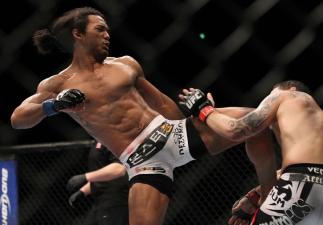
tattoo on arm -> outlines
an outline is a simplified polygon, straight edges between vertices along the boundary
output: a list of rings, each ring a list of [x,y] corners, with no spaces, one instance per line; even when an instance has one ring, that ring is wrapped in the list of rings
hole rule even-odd
[[[266,120],[270,114],[271,111],[273,107],[273,103],[275,102],[278,96],[279,95],[275,94],[267,97],[258,107],[258,108],[249,113],[240,119],[236,120],[231,120],[229,121],[229,125],[235,132],[239,137],[247,137],[252,135],[264,128],[261,126]]]

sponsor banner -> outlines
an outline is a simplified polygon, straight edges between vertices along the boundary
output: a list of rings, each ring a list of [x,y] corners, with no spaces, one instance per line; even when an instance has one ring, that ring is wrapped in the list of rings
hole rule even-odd
[[[18,201],[16,173],[16,164],[15,160],[8,160],[6,161],[0,161],[0,165],[1,173],[0,171],[1,185],[0,193],[1,199],[1,209],[0,211],[1,215],[0,217],[1,221],[0,225],[18,225]]]

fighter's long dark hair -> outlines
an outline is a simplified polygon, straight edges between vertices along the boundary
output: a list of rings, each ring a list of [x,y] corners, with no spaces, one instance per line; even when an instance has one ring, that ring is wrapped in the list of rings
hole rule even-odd
[[[74,28],[78,29],[81,33],[85,33],[89,15],[96,15],[100,16],[104,18],[103,14],[97,10],[93,8],[89,7],[84,7],[80,8],[76,8],[66,12],[61,16],[56,19],[53,23],[50,29],[42,29],[35,32],[33,38],[34,45],[37,47],[39,53],[46,54],[58,51],[68,52],[71,53],[73,49],[73,44],[72,31]]]

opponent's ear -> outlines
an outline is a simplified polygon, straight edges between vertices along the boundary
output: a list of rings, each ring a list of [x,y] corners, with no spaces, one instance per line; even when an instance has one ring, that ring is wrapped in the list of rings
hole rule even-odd
[[[78,29],[74,28],[72,31],[73,38],[77,39],[81,39],[82,38],[82,34]]]

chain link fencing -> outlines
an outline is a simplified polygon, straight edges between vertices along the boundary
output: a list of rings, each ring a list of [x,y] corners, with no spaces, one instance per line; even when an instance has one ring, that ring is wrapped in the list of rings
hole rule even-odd
[[[75,122],[63,115],[45,120],[39,125],[29,131],[13,130],[10,124],[10,116],[15,107],[24,99],[34,93],[39,82],[62,69],[68,60],[65,55],[41,57],[32,44],[31,38],[34,31],[48,26],[52,20],[66,10],[87,5],[97,8],[107,15],[108,22],[111,27],[111,56],[131,55],[141,63],[149,80],[166,94],[174,99],[181,88],[190,86],[213,92],[218,106],[229,106],[234,105],[255,107],[269,91],[274,83],[287,79],[297,79],[309,84],[321,108],[323,104],[323,53],[323,1],[319,0],[296,1],[292,0],[128,0],[85,0],[81,2],[77,0],[28,0],[20,1],[14,0],[7,2],[5,10],[13,14],[9,19],[4,13],[0,25],[0,104],[0,145],[11,145],[31,143],[82,140],[90,138]],[[232,203],[256,183],[253,168],[246,158],[243,147],[238,146],[216,157],[207,157],[197,162],[193,162],[175,171],[175,192],[168,211],[165,224],[204,224],[226,224]],[[49,147],[43,147],[46,151],[26,152],[17,154],[19,184],[19,197],[20,223],[36,225],[49,224],[81,224],[90,206],[90,200],[77,210],[70,208],[67,201],[68,195],[65,190],[65,185],[68,178],[86,170],[88,146],[60,149]]]
[[[67,145],[63,143],[53,143],[49,145],[34,145],[22,146],[16,155],[19,192],[19,225],[80,225],[85,221],[91,205],[91,198],[79,204],[75,209],[68,205],[69,195],[66,190],[66,183],[70,177],[87,171],[88,152],[90,148],[89,141],[79,143],[71,143]],[[192,162],[175,170],[175,181],[174,194],[169,206],[164,225],[226,225],[230,214],[232,204],[250,189],[257,184],[254,168],[247,158],[243,145],[239,145],[216,156],[205,156],[200,160]]]

